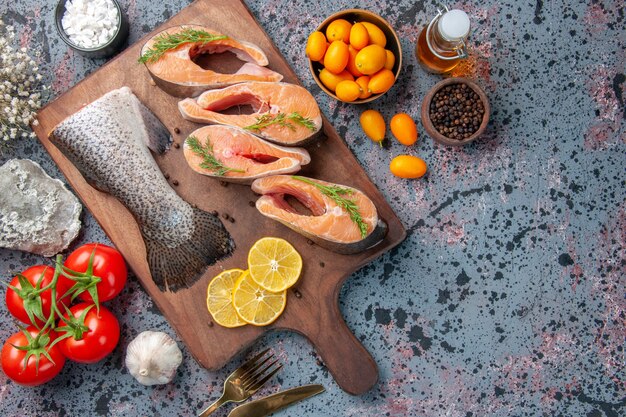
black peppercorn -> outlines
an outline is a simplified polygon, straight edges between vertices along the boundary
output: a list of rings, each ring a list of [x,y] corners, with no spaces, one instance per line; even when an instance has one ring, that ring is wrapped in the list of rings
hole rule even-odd
[[[460,140],[468,138],[476,132],[480,126],[484,112],[484,107],[478,94],[472,90],[465,84],[453,84],[444,87],[435,93],[431,102],[429,116],[433,125],[438,132],[449,138]]]

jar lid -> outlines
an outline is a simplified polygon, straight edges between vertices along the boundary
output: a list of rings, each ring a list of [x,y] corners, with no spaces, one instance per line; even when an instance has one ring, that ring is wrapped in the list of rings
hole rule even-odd
[[[470,28],[470,21],[468,16],[463,10],[455,9],[447,12],[438,20],[438,28],[441,35],[444,39],[450,42],[456,42],[466,38],[468,36]]]

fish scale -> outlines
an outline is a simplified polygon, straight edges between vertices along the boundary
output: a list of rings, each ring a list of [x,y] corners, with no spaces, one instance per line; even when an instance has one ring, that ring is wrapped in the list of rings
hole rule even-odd
[[[90,184],[112,195],[128,208],[137,221],[146,245],[151,273],[154,281],[162,289],[174,291],[191,285],[202,273],[206,267],[232,252],[234,245],[222,223],[217,217],[193,207],[177,195],[167,182],[148,149],[163,151],[168,147],[170,140],[169,132],[152,113],[134,96],[129,88],[125,87],[108,93],[60,123],[52,132],[51,139],[75,165]]]

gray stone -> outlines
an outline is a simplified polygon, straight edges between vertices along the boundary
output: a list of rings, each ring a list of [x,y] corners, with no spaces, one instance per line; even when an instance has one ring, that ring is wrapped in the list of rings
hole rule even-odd
[[[27,159],[13,159],[6,162],[0,169],[0,247],[25,251],[50,257],[66,249],[79,232],[81,225],[79,218],[82,208],[79,201],[64,185],[60,180],[51,178],[37,163]]]

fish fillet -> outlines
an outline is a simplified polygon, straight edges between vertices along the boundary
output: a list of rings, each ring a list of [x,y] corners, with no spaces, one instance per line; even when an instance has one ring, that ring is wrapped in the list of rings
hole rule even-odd
[[[108,93],[67,118],[55,127],[49,138],[79,170],[88,182],[99,190],[111,194],[129,209],[137,221],[146,245],[148,261],[153,280],[161,290],[175,291],[192,285],[209,265],[230,254],[234,246],[229,234],[217,217],[193,207],[177,195],[167,182],[148,149],[161,153],[169,146],[170,138],[167,130],[150,110],[143,105],[128,87],[123,87]]]
[[[179,109],[183,117],[188,120],[199,123],[230,125],[246,129],[258,136],[278,144],[290,146],[297,146],[305,144],[314,138],[322,126],[322,119],[320,110],[313,96],[305,89],[299,86],[286,83],[246,82],[221,89],[205,91],[196,99],[188,98],[179,102]],[[250,105],[254,112],[250,114],[228,114],[220,113],[230,108],[242,105]],[[283,123],[271,123],[266,126],[259,126],[259,122],[265,120],[269,122],[278,117],[283,119]]]
[[[217,125],[203,127],[191,133],[184,144],[184,157],[193,170],[201,174],[219,178],[226,181],[249,184],[255,179],[266,176],[280,174],[294,173],[300,170],[302,165],[308,164],[311,159],[309,154],[304,148],[277,146],[236,127]],[[207,153],[215,159],[207,159]]]
[[[374,246],[384,238],[387,230],[386,224],[379,218],[374,203],[363,193],[356,189],[311,178],[282,175],[276,175],[255,180],[252,184],[252,191],[262,195],[256,202],[256,207],[261,214],[278,221],[295,231],[307,237],[321,246],[338,253],[349,254],[360,252]],[[353,203],[356,207],[366,230],[365,237],[357,223],[351,217],[349,212],[321,190],[319,186],[339,190],[340,195]],[[295,198],[310,211],[311,215],[299,213],[284,197],[291,196]]]
[[[219,88],[247,81],[259,81],[276,82],[282,79],[282,75],[267,68],[268,60],[263,51],[257,46],[249,42],[241,41],[229,38],[204,42],[189,42],[167,51],[157,61],[145,63],[147,68],[157,85],[169,94],[179,97],[193,97],[208,89]],[[234,74],[226,74],[203,68],[194,61],[202,54],[219,54],[227,51],[234,53],[244,63]],[[217,31],[200,26],[191,25],[168,28],[153,37],[142,48],[142,57],[162,36],[177,34],[187,29],[199,30],[217,36],[225,36]]]

